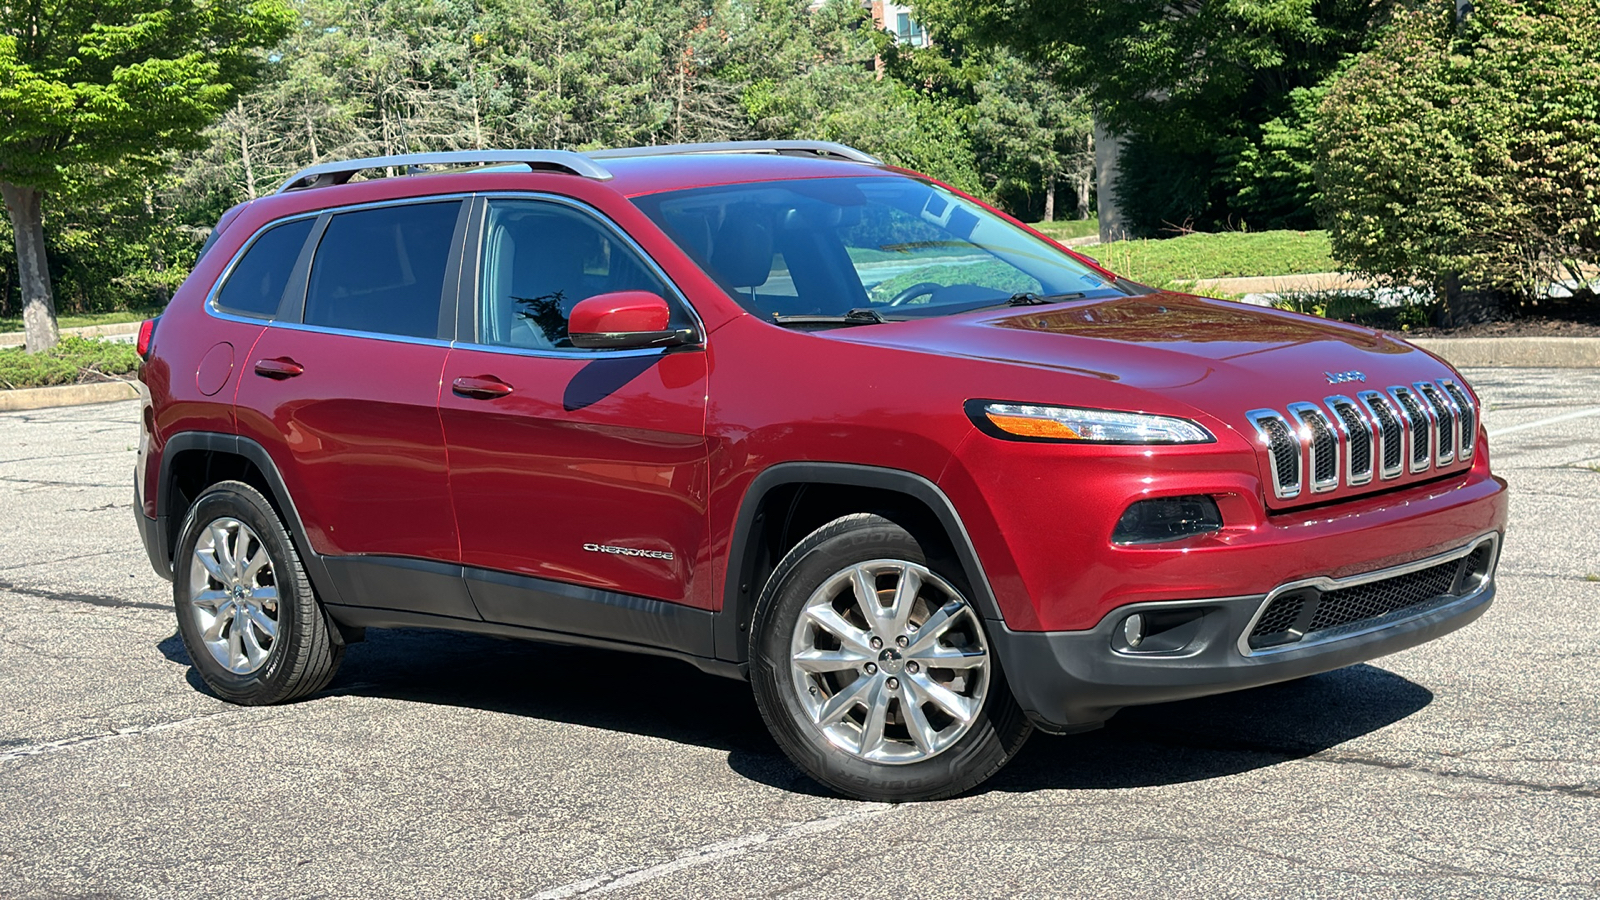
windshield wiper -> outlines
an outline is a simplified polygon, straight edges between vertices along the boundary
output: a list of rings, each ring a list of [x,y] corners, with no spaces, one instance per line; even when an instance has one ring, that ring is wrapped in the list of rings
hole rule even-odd
[[[779,325],[857,325],[878,324],[887,321],[877,310],[869,308],[854,308],[842,315],[785,315],[773,314],[771,321]]]
[[[1007,306],[1019,306],[1040,305],[1083,298],[1087,295],[1082,292],[1074,292],[1043,295],[1031,292],[1018,292],[1007,299]]]

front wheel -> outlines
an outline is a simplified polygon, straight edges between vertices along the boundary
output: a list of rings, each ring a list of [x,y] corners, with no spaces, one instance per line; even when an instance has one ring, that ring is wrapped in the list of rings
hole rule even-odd
[[[343,646],[334,640],[334,627],[318,603],[288,533],[267,499],[252,486],[239,482],[221,482],[208,488],[190,508],[180,533],[174,564],[174,598],[180,634],[189,656],[205,683],[223,699],[246,705],[264,705],[290,700],[318,691],[330,682],[342,658]]]
[[[812,777],[848,795],[869,800],[906,801],[949,797],[976,786],[1000,769],[1019,749],[1032,729],[1011,695],[986,636],[983,619],[964,591],[956,567],[930,563],[921,545],[903,528],[878,515],[858,514],[836,519],[802,540],[780,563],[763,595],[755,616],[751,676],[761,714],[785,753]]]

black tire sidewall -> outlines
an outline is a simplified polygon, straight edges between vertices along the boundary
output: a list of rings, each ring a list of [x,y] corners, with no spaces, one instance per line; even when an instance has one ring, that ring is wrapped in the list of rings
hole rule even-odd
[[[983,707],[969,730],[955,745],[931,759],[909,764],[885,764],[866,761],[836,747],[815,727],[794,694],[788,660],[791,636],[803,605],[825,580],[847,566],[874,559],[897,559],[924,565],[958,589],[971,605],[971,594],[957,566],[941,559],[929,560],[920,545],[907,530],[880,516],[854,515],[830,522],[797,545],[778,566],[763,596],[754,619],[750,674],[757,702],[776,740],[793,762],[818,781],[861,799],[894,801],[936,799],[958,794],[987,779],[1014,755],[1031,729],[1011,694],[992,646],[988,688]]]
[[[286,669],[291,667],[304,636],[307,614],[320,615],[289,537],[276,513],[254,489],[242,484],[221,483],[209,489],[191,507],[180,532],[174,566],[174,599],[180,635],[192,662],[206,684],[223,699],[247,705],[274,703],[287,693]],[[279,633],[265,666],[246,675],[235,674],[218,663],[205,645],[189,603],[191,559],[200,536],[210,523],[222,517],[238,519],[258,535],[270,558],[279,599],[278,623]]]

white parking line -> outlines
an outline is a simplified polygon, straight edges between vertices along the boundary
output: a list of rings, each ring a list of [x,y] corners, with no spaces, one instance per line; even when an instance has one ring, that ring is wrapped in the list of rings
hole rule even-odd
[[[1488,431],[1488,437],[1494,437],[1520,431],[1533,429],[1565,421],[1591,416],[1600,415],[1600,407],[1595,407],[1563,414],[1530,422]]]
[[[601,894],[634,886],[664,877],[685,869],[743,855],[758,847],[794,838],[822,833],[858,821],[878,816],[896,809],[895,804],[874,803],[860,805],[839,813],[791,825],[776,831],[741,836],[688,851],[667,862],[645,868],[626,868],[572,882],[537,894],[531,900],[559,900],[592,894]]]
[[[144,726],[135,726],[117,729],[104,733],[70,738],[39,744],[17,747],[0,754],[0,762],[7,762],[19,759],[80,748],[90,744],[179,728],[224,716],[236,711],[230,710],[222,712]]]

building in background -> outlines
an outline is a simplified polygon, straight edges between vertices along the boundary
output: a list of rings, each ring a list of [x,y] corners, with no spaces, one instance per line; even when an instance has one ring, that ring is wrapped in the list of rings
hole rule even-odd
[[[910,6],[876,0],[870,0],[870,7],[873,20],[876,25],[894,35],[898,43],[920,48],[930,46],[931,40],[925,28],[915,20]]]

